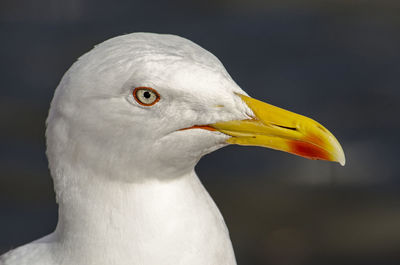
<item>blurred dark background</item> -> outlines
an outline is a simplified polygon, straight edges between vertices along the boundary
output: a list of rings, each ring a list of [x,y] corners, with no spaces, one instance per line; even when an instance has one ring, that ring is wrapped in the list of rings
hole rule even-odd
[[[230,146],[204,157],[197,167],[197,172],[220,208],[230,229],[238,264],[267,265],[400,264],[400,167],[398,163],[400,118],[400,1],[300,0],[216,0],[212,1],[154,0],[115,1],[53,0],[22,1],[2,0],[0,4],[0,87],[0,253],[54,231],[57,218],[57,209],[45,154],[45,121],[52,94],[63,74],[76,59],[96,44],[114,36],[139,31],[177,34],[196,42],[216,55],[241,87],[254,97],[311,117],[319,121],[334,133],[343,146],[347,159],[346,167],[327,162],[312,161],[264,148]]]

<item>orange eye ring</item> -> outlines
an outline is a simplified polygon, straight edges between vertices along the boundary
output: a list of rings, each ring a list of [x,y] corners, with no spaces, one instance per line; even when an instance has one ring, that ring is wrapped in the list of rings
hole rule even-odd
[[[160,96],[158,92],[154,89],[149,87],[137,87],[132,91],[133,96],[138,103],[143,106],[151,106],[155,104],[160,100]]]

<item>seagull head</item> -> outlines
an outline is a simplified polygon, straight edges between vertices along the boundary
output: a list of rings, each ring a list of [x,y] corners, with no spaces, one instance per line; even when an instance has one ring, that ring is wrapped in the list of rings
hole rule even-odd
[[[177,36],[145,33],[133,33],[105,41],[83,56],[67,71],[56,90],[51,106],[47,123],[47,141],[49,162],[53,177],[65,175],[97,175],[129,181],[143,181],[147,178],[167,179],[182,176],[191,171],[202,156],[228,144],[263,146],[313,159],[336,161],[343,165],[345,161],[343,150],[333,135],[322,125],[311,119],[279,108],[250,97],[236,84],[216,57],[191,41]]]

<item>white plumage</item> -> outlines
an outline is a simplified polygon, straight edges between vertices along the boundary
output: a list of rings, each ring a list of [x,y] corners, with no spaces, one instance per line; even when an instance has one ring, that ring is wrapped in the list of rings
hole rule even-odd
[[[67,71],[55,92],[47,122],[47,154],[59,206],[59,220],[55,233],[11,251],[0,257],[1,265],[230,265],[236,264],[228,232],[221,214],[195,173],[194,167],[202,156],[228,144],[259,145],[289,152],[310,158],[337,161],[344,165],[345,159],[341,146],[330,132],[317,122],[251,98],[235,83],[217,58],[197,45],[179,36],[144,33],[134,33],[105,41],[83,56]]]

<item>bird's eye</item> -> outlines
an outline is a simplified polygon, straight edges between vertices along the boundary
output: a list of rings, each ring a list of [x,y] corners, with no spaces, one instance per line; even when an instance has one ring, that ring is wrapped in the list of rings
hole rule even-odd
[[[147,106],[151,106],[158,102],[160,100],[160,96],[157,91],[149,87],[138,87],[134,89],[133,94],[134,97],[137,102],[142,105]]]

